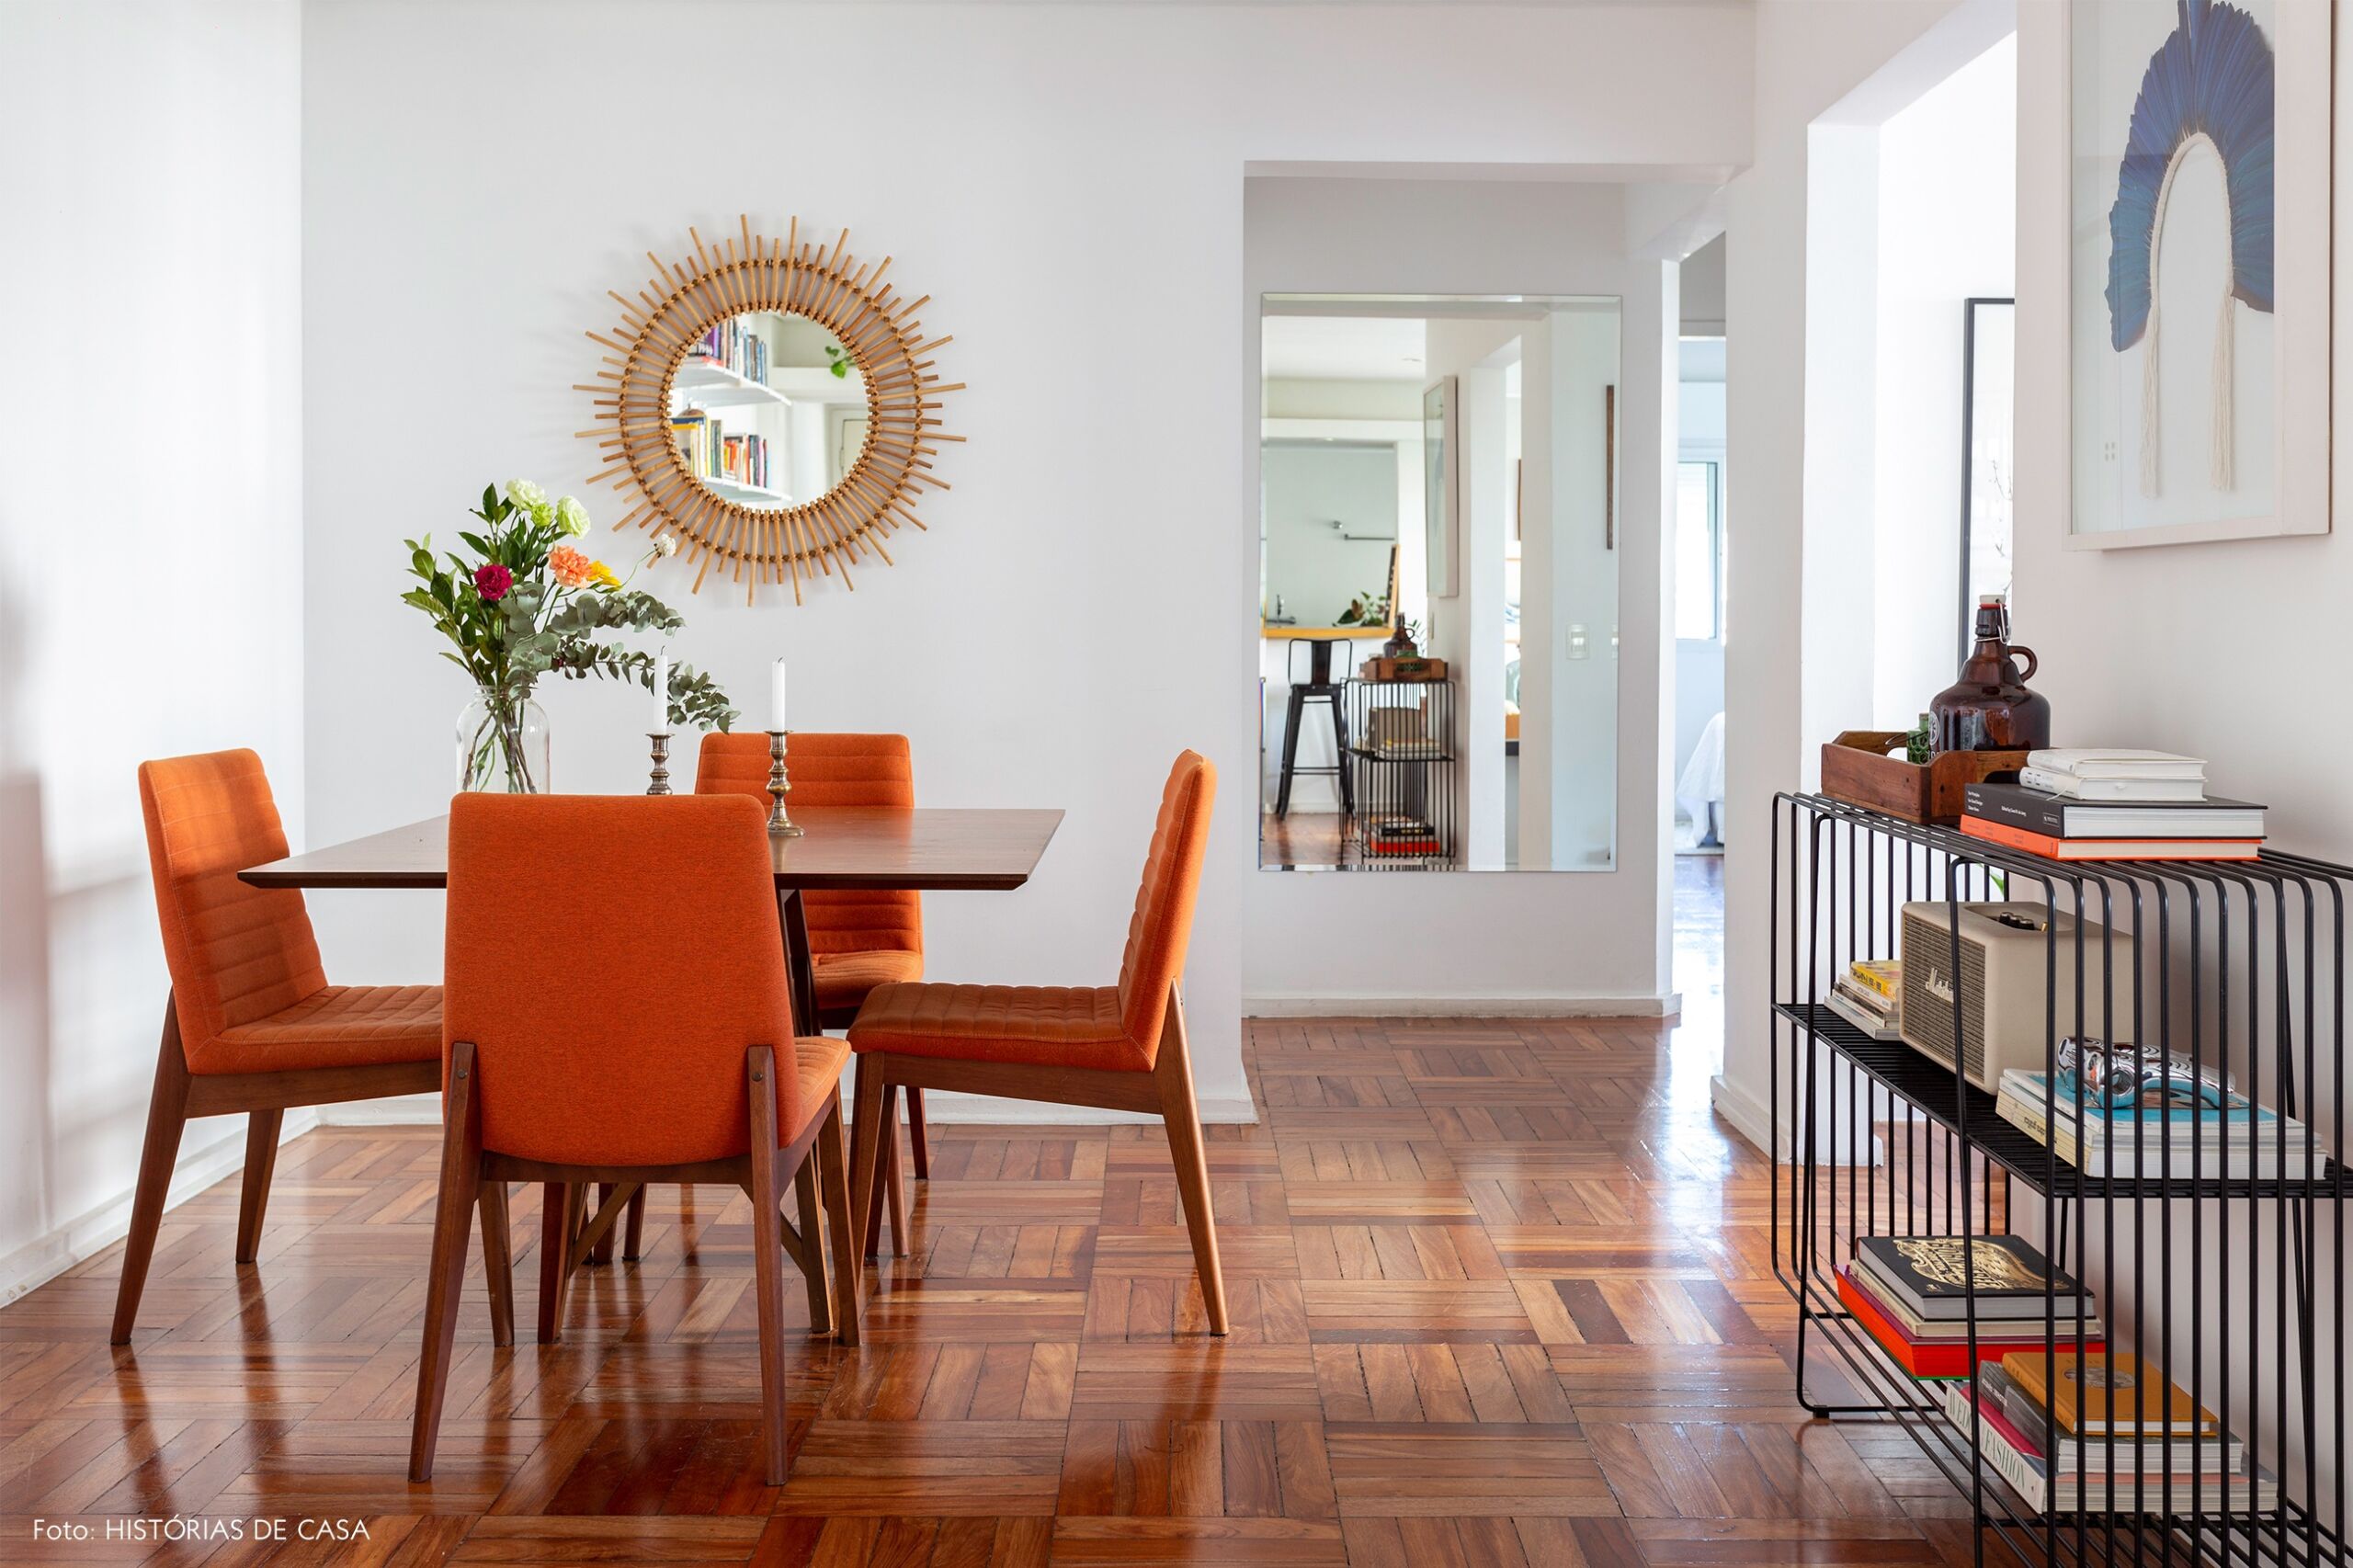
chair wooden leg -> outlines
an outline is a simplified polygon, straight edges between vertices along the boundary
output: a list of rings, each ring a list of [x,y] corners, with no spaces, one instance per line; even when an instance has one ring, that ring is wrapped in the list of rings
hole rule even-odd
[[[445,1110],[445,1132],[413,1427],[409,1472],[412,1482],[430,1481],[454,1345],[454,1335],[473,1214],[480,1193],[482,1161],[479,1102],[475,1099],[472,1043],[460,1040],[453,1045],[449,1072],[449,1091]]]
[[[625,1262],[641,1261],[643,1226],[648,1197],[648,1188],[642,1185],[631,1200],[626,1215],[626,1233],[620,1255]]]
[[[283,1110],[275,1108],[249,1112],[245,1157],[241,1189],[235,1263],[247,1266],[256,1261],[259,1239],[283,1120]]]
[[[884,1183],[892,1236],[892,1256],[896,1257],[908,1256],[910,1249],[905,1175],[899,1147],[900,1124],[897,1085],[886,1085],[881,1146],[884,1166]]]
[[[836,1303],[835,1328],[842,1345],[858,1345],[863,1258],[854,1240],[855,1231],[849,1188],[848,1161],[838,1088],[831,1096],[816,1146],[824,1206],[830,1231]]]
[[[881,1107],[878,1127],[880,1185],[869,1197],[863,1221],[866,1256],[879,1258],[883,1210],[886,1200],[889,1208],[893,1256],[906,1256],[907,1243],[904,1178],[897,1152],[898,1085],[886,1083],[881,1086]]]
[[[922,1087],[909,1085],[905,1089],[909,1144],[915,1179],[926,1182],[929,1177],[927,1135]]]
[[[883,1092],[881,1062],[861,1056],[858,1062],[855,1082],[856,1104],[849,1154],[854,1166],[852,1214],[854,1229],[858,1238],[858,1256],[861,1258],[873,1256],[876,1244],[875,1232],[879,1212],[881,1162],[878,1152],[881,1139]]]
[[[1211,1333],[1222,1336],[1228,1332],[1228,1313],[1211,1207],[1208,1165],[1190,1068],[1180,999],[1172,986],[1154,1073],[1174,1165]]]
[[[824,1227],[819,1191],[819,1165],[813,1142],[792,1176],[798,1204],[798,1221],[805,1262],[803,1269],[813,1334],[829,1334],[832,1329],[832,1301],[822,1232]]]
[[[551,1182],[544,1184],[537,1342],[547,1345],[560,1342],[565,1294],[574,1264],[573,1242],[585,1201],[585,1185]]]
[[[110,1335],[113,1345],[130,1344],[186,1120],[189,1078],[172,999],[167,996],[154,1085]]]
[[[478,1202],[482,1221],[484,1270],[492,1314],[494,1345],[502,1347],[513,1346],[514,1303],[507,1184],[502,1180],[482,1184]]]
[[[611,1262],[618,1244],[618,1239],[614,1231],[609,1229],[598,1240],[585,1261],[592,1266],[606,1266]],[[618,1183],[599,1183],[597,1190],[597,1208],[600,1212],[603,1206],[610,1201],[618,1188]]]
[[[774,1051],[767,1046],[754,1046],[746,1054],[750,1108],[750,1172],[763,1428],[767,1484],[784,1485],[789,1472],[783,1368],[783,1253],[780,1221],[775,1085],[770,1079],[776,1069]]]

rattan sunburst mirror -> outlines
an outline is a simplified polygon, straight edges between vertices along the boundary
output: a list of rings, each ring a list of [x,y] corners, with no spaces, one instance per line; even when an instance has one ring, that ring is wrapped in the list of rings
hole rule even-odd
[[[907,297],[885,278],[892,258],[862,262],[848,251],[847,229],[830,244],[801,242],[796,218],[782,239],[756,234],[745,215],[738,237],[710,243],[690,227],[691,256],[672,264],[648,252],[654,274],[634,298],[608,290],[623,314],[619,330],[587,334],[608,351],[596,383],[575,389],[595,394],[597,426],[579,434],[597,442],[608,465],[590,483],[610,482],[636,503],[616,527],[676,530],[697,592],[715,568],[754,599],[763,585],[790,585],[796,605],[821,578],[837,577],[849,588],[853,565],[893,561],[885,540],[905,525],[923,529],[915,506],[925,491],[949,487],[932,472],[939,443],[962,439],[939,430],[940,396],[963,385],[940,381],[932,355],[949,336],[924,337],[918,313],[931,297]]]

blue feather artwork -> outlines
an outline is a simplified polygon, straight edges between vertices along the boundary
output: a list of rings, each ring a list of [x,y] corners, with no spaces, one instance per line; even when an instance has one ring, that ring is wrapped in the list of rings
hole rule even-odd
[[[2229,209],[2233,295],[2256,312],[2273,310],[2275,72],[2272,47],[2249,12],[2223,0],[2177,0],[2177,25],[2150,59],[2135,99],[2109,222],[2110,247],[2108,287],[2111,346],[2119,353],[2141,339],[2151,317],[2154,244],[2168,180],[2184,146],[2200,136],[2210,140],[2222,162]]]

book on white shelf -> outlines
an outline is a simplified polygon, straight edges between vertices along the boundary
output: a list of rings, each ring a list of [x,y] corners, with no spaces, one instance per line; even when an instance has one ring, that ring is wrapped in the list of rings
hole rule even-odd
[[[2085,778],[2075,773],[2029,766],[2020,770],[2018,779],[2026,788],[2073,800],[2118,803],[2190,803],[2205,799],[2203,779],[2141,778]]]
[[[2058,748],[2030,750],[2028,759],[2029,767],[2072,776],[2082,780],[2103,779],[2204,781],[2206,759],[2157,751],[2123,748]]]

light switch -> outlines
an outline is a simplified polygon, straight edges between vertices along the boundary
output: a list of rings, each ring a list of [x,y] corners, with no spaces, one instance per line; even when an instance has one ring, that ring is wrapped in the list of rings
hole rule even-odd
[[[1588,643],[1587,628],[1583,624],[1570,624],[1567,629],[1566,658],[1574,661],[1586,660],[1588,655]]]

